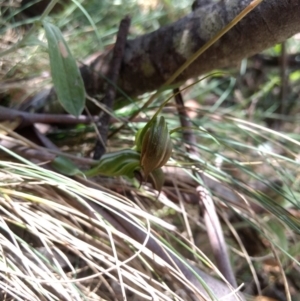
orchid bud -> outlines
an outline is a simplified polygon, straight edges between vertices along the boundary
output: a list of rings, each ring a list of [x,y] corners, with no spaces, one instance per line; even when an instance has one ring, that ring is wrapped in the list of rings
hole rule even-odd
[[[171,155],[173,146],[169,133],[167,125],[163,116],[159,118],[155,118],[150,126],[147,130],[142,140],[141,153],[141,157],[140,164],[144,172],[145,178],[154,170],[161,167],[166,164]]]

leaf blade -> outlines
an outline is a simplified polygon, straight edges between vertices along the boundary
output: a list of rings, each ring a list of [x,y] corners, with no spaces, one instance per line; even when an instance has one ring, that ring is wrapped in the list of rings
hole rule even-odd
[[[71,53],[69,48],[58,27],[43,20],[43,24],[45,31],[48,44],[48,49],[50,61],[50,65],[53,83],[60,103],[67,112],[75,116],[79,116],[83,111],[85,103],[85,90],[83,81],[75,60]]]

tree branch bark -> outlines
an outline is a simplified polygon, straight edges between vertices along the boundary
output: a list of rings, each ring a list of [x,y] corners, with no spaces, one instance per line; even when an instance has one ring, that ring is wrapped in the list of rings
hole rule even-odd
[[[157,89],[194,53],[249,4],[252,0],[224,0],[201,7],[174,23],[127,42],[118,83],[119,88],[129,95],[134,96]],[[179,76],[175,82],[179,84],[190,78],[198,76],[217,68],[222,68],[238,64],[243,58],[248,57],[288,38],[300,31],[300,0],[265,0],[222,38],[202,55]],[[111,53],[107,51],[96,59],[91,65],[93,71],[88,72],[91,78],[86,79],[87,92],[93,94],[103,91],[105,80],[96,73],[106,74]]]

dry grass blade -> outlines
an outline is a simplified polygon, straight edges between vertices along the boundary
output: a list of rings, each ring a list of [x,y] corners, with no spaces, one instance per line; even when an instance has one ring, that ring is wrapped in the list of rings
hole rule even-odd
[[[1,279],[0,283],[2,300],[6,295],[8,300],[84,300],[101,300],[105,298],[119,300],[120,296],[126,300],[133,300],[137,298],[168,300],[176,296],[172,282],[190,286],[182,275],[158,258],[153,257],[152,252],[129,237],[115,229],[100,216],[92,218],[84,212],[79,211],[69,204],[78,202],[89,210],[94,210],[88,204],[88,200],[116,214],[124,212],[133,219],[137,226],[152,235],[152,222],[166,228],[168,224],[144,212],[127,199],[121,196],[113,196],[101,191],[90,188],[77,182],[33,164],[26,164],[1,161],[0,211],[1,215]],[[166,280],[163,273],[164,269],[173,270]],[[169,225],[167,232],[172,230]]]

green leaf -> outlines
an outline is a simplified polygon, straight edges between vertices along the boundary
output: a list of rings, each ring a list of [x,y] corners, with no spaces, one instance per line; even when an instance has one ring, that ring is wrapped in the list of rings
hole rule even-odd
[[[75,175],[80,174],[82,173],[72,161],[65,157],[59,156],[58,156],[51,162],[51,166],[57,171],[64,175],[72,176]]]
[[[45,30],[48,43],[48,49],[50,60],[50,64],[53,82],[59,101],[66,111],[71,114],[77,116],[82,113],[85,103],[85,90],[83,81],[75,60],[72,55],[67,44],[64,39],[60,31],[56,26],[44,21],[43,24]]]
[[[164,175],[164,174],[161,168],[159,168],[154,170],[149,174],[149,175],[152,182],[154,188],[160,193],[162,189],[165,180]]]
[[[96,165],[91,169],[84,172],[87,177],[92,177],[97,175],[114,176],[127,176],[131,178],[134,177],[134,171],[140,168],[140,153],[134,150],[130,149],[125,149],[118,151],[104,154]]]

